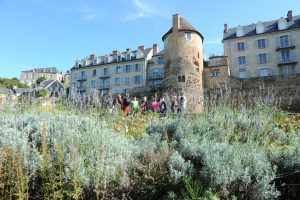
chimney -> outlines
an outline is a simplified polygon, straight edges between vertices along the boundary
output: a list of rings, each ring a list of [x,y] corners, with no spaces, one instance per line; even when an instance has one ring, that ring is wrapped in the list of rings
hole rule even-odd
[[[179,14],[174,14],[173,17],[173,30],[178,30],[180,27],[180,18]]]
[[[91,54],[90,57],[90,59],[94,59],[95,58],[95,54]]]
[[[226,24],[224,24],[224,33],[228,33],[228,25]]]
[[[153,54],[157,54],[158,52],[158,45],[157,44],[153,44]]]
[[[287,14],[287,20],[288,22],[293,20],[293,18],[292,11],[290,9]]]
[[[130,51],[130,48],[128,48],[127,47],[126,52]]]
[[[145,47],[144,49],[144,45],[142,45],[138,47],[139,50],[144,51]]]

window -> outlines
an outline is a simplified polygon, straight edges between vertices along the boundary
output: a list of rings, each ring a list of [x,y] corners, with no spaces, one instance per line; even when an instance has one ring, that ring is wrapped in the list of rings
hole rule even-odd
[[[96,87],[96,82],[97,81],[93,80],[91,82],[91,87],[94,88]]]
[[[85,71],[82,71],[81,74],[81,78],[86,78]]]
[[[33,74],[31,74],[31,78],[34,79],[35,77],[35,75]]]
[[[185,82],[185,76],[183,74],[182,76],[178,76],[178,82]]]
[[[281,54],[281,58],[283,62],[290,62],[291,58],[290,51],[282,51]]]
[[[121,73],[121,66],[116,66],[116,73]]]
[[[269,76],[269,69],[268,68],[264,68],[259,70],[259,75],[260,77]]]
[[[109,57],[105,57],[105,63],[109,63]]]
[[[140,84],[141,82],[141,77],[139,76],[134,76],[134,83],[136,84]]]
[[[220,72],[216,70],[212,72],[212,77],[219,77],[220,76]]]
[[[130,83],[130,77],[125,77],[125,85],[129,85]]]
[[[135,71],[138,72],[140,71],[140,64],[135,64]]]
[[[152,73],[153,77],[158,77],[159,75],[159,69],[158,68],[154,68],[153,70],[152,68]]]
[[[98,64],[98,60],[96,59],[93,60],[93,65],[97,65]]]
[[[240,51],[244,51],[245,49],[245,43],[243,42],[238,42],[237,45],[237,50]]]
[[[267,57],[266,53],[262,53],[264,54],[259,54],[258,56],[259,60],[259,64],[263,64],[267,63]]]
[[[290,75],[294,74],[294,66],[288,65],[286,66],[282,66],[280,72],[282,75]]]
[[[120,85],[121,81],[121,79],[119,78],[115,78],[115,85],[118,86]]]
[[[118,62],[122,61],[122,59],[121,55],[118,55],[117,59],[117,63]]]
[[[108,88],[109,86],[109,80],[107,79],[105,79],[101,81],[101,87],[104,88]]]
[[[283,35],[285,36],[280,36],[280,47],[288,47],[289,45],[289,40],[288,35]]]
[[[161,57],[158,57],[158,64],[163,64],[164,62],[163,56],[159,56]]]
[[[266,40],[264,39],[260,39],[258,40],[257,41],[257,45],[259,49],[266,48]]]
[[[51,81],[53,79],[53,75],[50,75],[49,78]]]
[[[192,36],[190,32],[186,32],[185,35],[185,39],[190,41],[192,38]]]
[[[124,89],[124,93],[126,94],[129,93],[129,89]]]
[[[242,56],[238,57],[238,63],[241,67],[242,66],[246,65],[246,60],[245,56]]]
[[[94,69],[92,75],[95,76],[96,76],[96,69]]]
[[[130,65],[126,65],[125,67],[125,71],[126,73],[130,73]]]
[[[108,68],[104,68],[104,74],[103,72],[104,76],[108,76]]]
[[[245,71],[239,71],[239,78],[246,78],[247,76],[247,72]]]
[[[127,54],[126,56],[126,60],[131,60],[131,54]]]

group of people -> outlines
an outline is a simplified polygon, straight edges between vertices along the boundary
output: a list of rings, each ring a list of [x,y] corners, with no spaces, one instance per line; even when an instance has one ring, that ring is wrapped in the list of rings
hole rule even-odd
[[[166,100],[163,95],[158,98],[154,97],[151,98],[151,101],[148,101],[147,97],[143,97],[140,101],[136,98],[138,97],[133,97],[133,99],[130,99],[129,94],[125,94],[125,95],[122,99],[121,95],[116,96],[116,97],[113,102],[113,107],[115,108],[119,107],[122,111],[123,110],[126,115],[133,114],[137,113],[140,109],[143,112],[150,111],[160,113],[165,113],[169,112],[174,113],[184,113],[186,109],[186,106],[187,100],[185,96],[183,91],[177,96],[173,96],[169,101],[168,97]]]

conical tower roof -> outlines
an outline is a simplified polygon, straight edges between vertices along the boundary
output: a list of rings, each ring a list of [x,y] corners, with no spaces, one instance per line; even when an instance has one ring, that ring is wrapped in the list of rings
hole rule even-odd
[[[179,21],[180,19],[180,21],[178,29],[178,31],[189,31],[197,33],[202,39],[203,42],[204,38],[201,33],[196,30],[187,20],[181,17],[180,17]],[[169,34],[173,32],[173,28],[175,27],[172,27],[162,38],[163,42],[165,38],[168,34]]]

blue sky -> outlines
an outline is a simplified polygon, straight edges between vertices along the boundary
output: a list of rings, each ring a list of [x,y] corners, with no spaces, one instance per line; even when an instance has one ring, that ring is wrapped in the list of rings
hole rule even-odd
[[[171,26],[173,14],[178,13],[193,25],[204,37],[204,47],[207,55],[223,53],[222,39],[224,23],[228,23],[229,27],[250,24],[260,21],[266,21],[286,17],[288,10],[292,10],[294,15],[300,15],[300,0],[287,0],[283,1],[271,0],[253,0],[249,1],[235,0],[212,0],[208,1],[198,0],[0,0],[0,77],[19,77],[22,70],[27,70],[36,67],[55,67],[64,72],[74,66],[75,59],[80,59],[92,53],[103,55],[116,49],[123,51],[127,48],[136,49],[140,44],[150,48],[154,42],[159,44],[159,49],[163,50],[162,35],[168,31]]]

